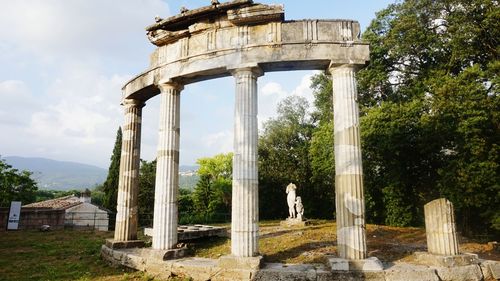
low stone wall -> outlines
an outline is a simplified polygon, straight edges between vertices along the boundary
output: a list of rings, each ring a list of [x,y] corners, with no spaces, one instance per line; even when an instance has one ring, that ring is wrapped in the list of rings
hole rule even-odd
[[[65,216],[65,210],[61,209],[41,208],[30,208],[22,207],[21,210],[19,229],[37,229],[43,225],[50,225],[52,229],[60,229],[64,228]],[[10,208],[6,207],[2,207],[0,210],[0,231],[5,231],[6,229],[9,213]]]
[[[277,280],[348,280],[399,281],[403,280],[410,281],[420,281],[424,280],[435,281],[481,281],[496,280],[495,270],[500,266],[499,261],[480,260],[475,264],[465,266],[447,267],[440,267],[406,263],[384,264],[384,270],[372,271],[335,271],[322,264],[294,264],[264,263],[258,270],[242,266],[236,262],[234,267],[225,265],[221,261],[224,257],[220,259],[209,259],[195,257],[164,261],[158,258],[150,248],[112,249],[103,245],[101,251],[102,258],[114,265],[119,265],[147,272],[151,275],[163,279],[176,276],[181,277],[189,277],[193,280],[260,280],[264,281]]]

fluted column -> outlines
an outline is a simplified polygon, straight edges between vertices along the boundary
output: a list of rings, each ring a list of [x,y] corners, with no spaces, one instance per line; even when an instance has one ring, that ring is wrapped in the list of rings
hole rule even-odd
[[[141,130],[142,107],[145,105],[142,101],[134,100],[125,100],[123,103],[125,110],[125,122],[123,128],[122,147],[121,154],[119,178],[117,202],[117,209],[114,241],[129,241],[137,239],[138,213],[138,185],[140,154]]]
[[[178,192],[179,148],[180,126],[180,93],[183,88],[182,85],[174,83],[165,83],[159,85],[161,92],[160,108],[159,137],[157,155],[157,161],[155,191],[153,228],[153,238],[152,245],[153,249],[161,250],[174,249],[178,241],[177,233],[178,221]]]
[[[335,175],[336,207],[337,233],[337,247],[340,258],[353,260],[366,259],[365,211],[363,187],[362,157],[361,153],[359,119],[359,112],[357,100],[357,88],[355,75],[356,65],[343,65],[330,68],[333,84],[334,126]]]
[[[258,109],[257,86],[257,78],[263,74],[259,68],[243,68],[232,71],[232,73],[235,78],[236,86],[235,108],[234,115],[234,142],[233,171],[232,194],[231,250],[231,255],[239,257],[252,257],[258,255],[258,223],[259,219],[258,210],[258,173],[257,160],[258,126],[257,117]]]
[[[440,198],[430,202],[424,206],[426,232],[427,240],[428,252],[432,254],[441,255],[459,255],[459,245],[457,239],[453,206],[451,202],[444,198]]]

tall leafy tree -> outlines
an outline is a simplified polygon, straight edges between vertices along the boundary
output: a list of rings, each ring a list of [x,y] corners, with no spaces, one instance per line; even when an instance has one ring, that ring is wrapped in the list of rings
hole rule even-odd
[[[423,0],[406,0],[390,6],[379,13],[363,36],[371,45],[371,64],[359,73],[359,99],[362,106],[362,132],[367,190],[368,206],[374,208],[376,220],[397,225],[405,225],[418,223],[423,203],[440,196],[446,196],[454,203],[461,228],[469,234],[472,229],[482,232],[498,228],[499,172],[498,166],[499,112],[498,72],[499,68],[500,9],[496,0],[447,0],[443,1]]]
[[[156,170],[156,160],[151,161],[149,162],[141,159],[139,174],[139,184],[138,205],[139,219],[141,225],[152,225],[152,221],[154,209],[154,196],[155,192]]]
[[[0,159],[0,207],[6,207],[10,206],[11,201],[21,201],[23,205],[35,202],[36,198],[36,193],[38,188],[36,183],[31,177],[31,172],[27,171],[20,171],[13,168],[2,159]]]
[[[122,131],[120,126],[117,132],[116,138],[111,158],[111,162],[108,170],[108,174],[106,180],[100,189],[104,192],[103,201],[103,206],[108,209],[116,212],[116,209],[118,190],[119,175],[121,154],[122,138]]]

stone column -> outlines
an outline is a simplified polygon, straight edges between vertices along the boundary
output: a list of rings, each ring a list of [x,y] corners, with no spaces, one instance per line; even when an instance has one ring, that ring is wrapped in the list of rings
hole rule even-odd
[[[152,248],[158,250],[163,250],[174,249],[178,241],[177,233],[178,221],[178,192],[179,148],[180,126],[180,93],[184,86],[174,83],[164,83],[159,85],[161,92],[160,108],[159,137],[157,155],[157,162],[155,192]]]
[[[456,232],[453,206],[451,202],[443,198],[428,202],[424,207],[428,252],[432,254],[443,255],[459,255],[459,247]]]
[[[356,65],[343,65],[335,67],[331,67],[330,72],[332,76],[333,86],[334,121],[335,180],[336,202],[337,247],[340,258],[351,260],[360,260],[366,258],[365,213],[363,186],[362,157],[361,153],[359,119],[359,112],[357,100],[357,88],[355,75]]]
[[[116,242],[122,241],[130,241],[137,240],[138,212],[138,182],[140,158],[141,127],[142,109],[144,102],[136,100],[125,100],[123,103],[125,110],[125,122],[123,128],[122,147],[121,154],[117,203],[117,209],[114,239]]]
[[[262,71],[258,68],[241,68],[233,71],[232,73],[235,78],[236,86],[235,108],[234,115],[234,142],[233,171],[232,196],[231,250],[231,255],[238,257],[253,257],[258,255],[258,223],[259,219],[258,210],[258,160],[257,155],[258,131],[257,112],[258,114],[257,78],[262,75]]]

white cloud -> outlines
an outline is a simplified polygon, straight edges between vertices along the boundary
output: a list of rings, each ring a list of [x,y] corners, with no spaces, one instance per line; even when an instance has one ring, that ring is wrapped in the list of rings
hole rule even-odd
[[[71,71],[63,76],[55,78],[51,85],[47,86],[45,95],[34,95],[23,81],[12,80],[0,82],[0,95],[4,102],[0,103],[0,128],[6,137],[1,139],[2,149],[12,155],[54,157],[58,159],[77,160],[106,166],[114,141],[116,130],[123,120],[122,108],[119,104],[120,96],[120,88],[129,76],[113,75],[109,77],[97,74],[93,74],[91,69],[81,69],[81,72]]]
[[[144,27],[153,22],[154,15],[159,14],[169,15],[168,5],[160,0],[128,1],[117,1],[59,0],[18,0],[3,2],[0,14],[0,37],[5,45],[9,45],[26,51],[35,53],[44,59],[59,59],[63,57],[83,56],[88,57],[98,54],[106,54],[110,56],[119,56],[132,51],[138,42],[142,43],[146,41]],[[144,38],[136,38],[140,33]]]
[[[37,156],[91,163],[106,167],[108,165],[117,127],[123,124],[123,112],[120,105],[121,91],[124,82],[145,68],[148,62],[148,55],[154,47],[147,41],[144,28],[154,22],[154,15],[169,16],[168,4],[160,0],[89,1],[85,0],[19,0],[3,2],[0,11],[0,65],[6,66],[0,69],[0,77],[4,77],[5,81],[0,81],[0,129],[4,137],[0,138],[1,155]]]
[[[302,78],[299,85],[291,92],[291,95],[295,95],[303,97],[308,101],[310,106],[312,106],[314,101],[314,97],[312,91],[310,87],[311,83],[311,79],[317,72],[313,72],[313,73],[305,75]]]
[[[4,126],[22,126],[29,123],[31,113],[39,106],[39,104],[28,88],[24,81],[15,80],[0,81],[0,96],[1,100],[0,105],[0,123]]]
[[[314,98],[312,91],[310,88],[311,81],[311,77],[318,72],[313,72],[305,75],[300,79],[300,83],[292,90],[289,92],[286,91],[282,85],[276,82],[269,82],[263,85],[259,90],[259,129],[262,129],[262,126],[268,119],[276,117],[276,110],[279,103],[284,99],[289,96],[294,95],[304,97],[309,103],[312,109]]]
[[[204,136],[202,141],[205,147],[213,151],[213,154],[224,153],[230,152],[233,151],[233,132],[228,130],[211,134]]]

